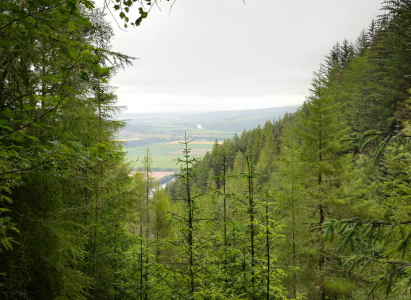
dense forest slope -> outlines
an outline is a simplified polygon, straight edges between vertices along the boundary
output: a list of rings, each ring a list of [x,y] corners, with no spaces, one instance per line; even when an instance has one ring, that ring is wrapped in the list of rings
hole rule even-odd
[[[327,299],[344,300],[410,299],[411,253],[410,123],[411,29],[411,0],[384,1],[384,14],[363,31],[353,44],[347,41],[335,45],[314,75],[309,95],[298,111],[215,144],[212,151],[199,162],[191,157],[189,139],[182,144],[184,157],[175,181],[163,191],[151,176],[152,160],[149,147],[142,161],[145,171],[129,176],[133,165],[126,162],[121,143],[113,141],[125,122],[115,121],[113,116],[120,112],[109,79],[117,70],[132,62],[132,58],[110,51],[111,28],[104,21],[103,13],[93,7],[91,1],[45,1],[0,1],[0,253],[0,299]]]
[[[229,253],[236,252],[260,278],[249,271],[248,278],[256,278],[255,286],[261,291],[266,281],[263,275],[267,271],[269,254],[274,256],[276,270],[283,270],[287,275],[279,279],[291,298],[303,293],[308,299],[409,299],[410,252],[409,241],[411,236],[409,157],[409,123],[410,117],[409,98],[411,66],[409,45],[411,20],[410,15],[411,1],[389,1],[384,7],[386,13],[362,32],[354,44],[344,41],[334,46],[314,76],[309,96],[297,113],[285,115],[282,119],[245,132],[214,146],[213,151],[197,162],[193,171],[191,188],[207,194],[214,201],[221,218],[227,221],[227,232],[222,233],[221,225],[216,223],[213,231],[220,231],[229,242],[226,246]],[[187,189],[183,182],[177,181],[167,188],[174,200]],[[264,233],[273,238],[271,253],[261,237]],[[198,200],[199,210],[207,208],[206,200]],[[235,227],[238,222],[249,226],[240,231]],[[236,257],[228,255],[228,263],[232,268]],[[236,282],[234,275],[226,272],[230,282]],[[283,235],[284,239],[281,243],[274,233]],[[234,240],[242,235],[241,246]],[[272,236],[266,233],[272,229]]]

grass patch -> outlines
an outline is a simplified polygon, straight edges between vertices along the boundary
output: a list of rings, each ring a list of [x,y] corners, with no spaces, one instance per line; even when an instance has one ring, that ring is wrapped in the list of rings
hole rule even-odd
[[[183,159],[183,152],[184,145],[177,143],[165,143],[153,145],[150,149],[151,154],[153,161],[152,167],[157,168],[178,168],[177,162],[178,158]],[[192,153],[190,154],[196,158],[201,159],[205,155],[207,151],[211,151],[214,143],[207,143],[201,142],[197,143],[193,142],[189,144],[189,148],[192,149]],[[124,149],[124,151],[128,152],[127,156],[129,160],[134,161],[139,157],[139,162],[135,163],[135,167],[140,167],[142,159],[146,153],[146,147],[140,147],[136,148],[132,148]]]

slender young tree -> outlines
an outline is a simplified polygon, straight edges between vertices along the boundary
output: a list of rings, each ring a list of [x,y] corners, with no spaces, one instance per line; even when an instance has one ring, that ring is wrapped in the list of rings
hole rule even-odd
[[[321,228],[324,224],[326,217],[331,217],[331,205],[333,194],[344,176],[343,168],[349,165],[347,155],[341,155],[345,146],[341,141],[346,133],[345,126],[337,117],[338,107],[327,92],[327,78],[321,68],[312,82],[311,96],[307,98],[306,106],[306,110],[301,110],[299,115],[300,129],[299,135],[301,140],[301,159],[304,164],[304,172],[306,173],[305,186],[308,193],[309,206],[314,213],[316,220],[312,221],[312,227],[318,226],[316,241],[318,276],[319,291],[317,297],[322,300],[326,300],[326,278],[329,268],[326,264],[326,251],[324,243],[321,237],[323,230]]]
[[[246,213],[248,216],[249,238],[250,248],[250,269],[251,291],[250,295],[252,299],[255,299],[256,289],[255,291],[256,285],[256,245],[255,246],[256,240],[255,217],[257,213],[256,207],[256,203],[254,187],[254,179],[258,176],[254,169],[254,164],[251,147],[248,154],[246,158],[246,172],[241,172],[241,177],[247,180],[247,184],[246,197],[245,201],[240,202],[246,206]],[[245,275],[245,270],[246,266],[244,263],[243,267],[244,277]],[[244,253],[244,260],[245,258],[245,251]],[[245,283],[245,276],[244,278],[244,285]]]
[[[179,144],[184,145],[183,154],[184,159],[178,159],[178,162],[182,164],[181,173],[176,174],[177,178],[182,184],[184,188],[180,199],[174,199],[176,200],[183,201],[184,210],[182,215],[174,214],[174,216],[180,224],[180,232],[184,239],[183,243],[185,247],[184,249],[187,255],[187,268],[189,281],[187,294],[189,297],[193,297],[196,286],[196,275],[197,273],[195,263],[195,253],[198,247],[196,248],[195,234],[199,228],[198,223],[199,221],[196,216],[199,210],[199,208],[195,200],[199,195],[192,195],[192,179],[193,175],[192,171],[192,167],[196,164],[197,160],[190,155],[191,149],[187,147],[192,140],[188,140],[185,133],[185,140]]]
[[[250,224],[250,231],[251,253],[251,271],[252,293],[252,297],[254,300],[255,288],[255,269],[254,271],[255,265],[255,228],[254,230],[255,225],[254,220],[255,214],[255,210],[254,189],[253,182],[254,176],[253,163],[252,159],[252,155],[249,157],[247,157],[247,163],[248,195],[249,208]]]
[[[228,168],[227,155],[225,147],[218,144],[214,144],[217,145],[220,151],[218,155],[222,156],[222,163],[221,161],[222,169],[217,179],[220,183],[221,189],[217,192],[222,196],[223,204],[223,241],[224,245],[223,262],[224,275],[225,279],[224,279],[226,286],[228,282],[228,272],[227,268],[228,262],[228,236],[227,232],[228,220],[228,202],[227,183],[228,175],[227,171]]]
[[[270,245],[270,229],[269,214],[269,210],[268,193],[266,193],[265,200],[265,206],[266,210],[265,211],[265,217],[266,225],[265,223],[266,229],[266,242],[267,262],[267,277],[266,282],[267,280],[266,291],[266,299],[269,300],[270,298],[270,272],[271,266]]]
[[[146,154],[143,159],[142,163],[143,162],[145,174],[146,200],[145,198],[146,206],[146,237],[145,264],[145,286],[144,291],[145,291],[144,295],[145,299],[148,299],[148,294],[149,272],[149,267],[150,245],[150,202],[151,190],[153,186],[152,183],[152,171],[151,167],[153,162],[150,151],[150,149],[147,145],[146,150]]]
[[[296,119],[285,122],[281,135],[281,149],[278,162],[277,171],[272,177],[271,184],[275,192],[276,197],[278,200],[278,209],[276,214],[276,218],[280,223],[285,225],[284,231],[286,243],[281,247],[284,252],[280,251],[285,256],[278,259],[285,262],[283,268],[290,269],[291,274],[285,278],[289,283],[289,294],[295,298],[298,293],[297,268],[301,267],[297,259],[298,253],[297,246],[306,232],[302,230],[302,224],[308,222],[301,202],[301,177],[302,166],[300,160],[300,146],[297,140],[298,135],[296,131]]]

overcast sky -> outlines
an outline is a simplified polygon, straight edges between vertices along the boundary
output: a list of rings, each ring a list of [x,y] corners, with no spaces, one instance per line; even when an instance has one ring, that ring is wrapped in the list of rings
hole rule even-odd
[[[124,53],[137,58],[133,66],[119,72],[112,82],[118,89],[119,104],[128,106],[128,112],[207,111],[273,107],[301,104],[308,93],[312,76],[336,42],[342,42],[345,38],[354,42],[362,29],[366,29],[373,18],[380,14],[381,0],[247,0],[245,5],[242,0],[177,0],[170,14],[169,2],[162,0],[162,11],[154,7],[146,20],[138,28],[129,28],[127,32],[119,30],[113,21],[115,32],[112,50]]]

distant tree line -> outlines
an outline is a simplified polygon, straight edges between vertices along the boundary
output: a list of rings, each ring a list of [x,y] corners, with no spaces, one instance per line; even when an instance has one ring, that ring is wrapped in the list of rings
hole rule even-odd
[[[152,137],[148,137],[150,138],[144,138],[137,140],[128,141],[124,142],[124,146],[127,148],[131,148],[144,147],[150,145],[152,145],[158,143],[165,143],[169,141],[168,139],[164,138]]]
[[[182,130],[182,135],[180,136],[174,136],[168,139],[164,138],[154,137],[145,138],[123,142],[124,147],[127,148],[139,148],[148,146],[160,143],[165,143],[175,141],[182,141],[184,133]],[[208,141],[215,141],[216,137],[214,136],[203,136],[199,137],[195,135],[187,135],[187,138],[195,140]]]
[[[149,124],[140,124],[136,125],[132,124],[127,124],[123,129],[123,130],[140,133],[146,134],[150,134],[152,132],[153,128],[153,126]]]

